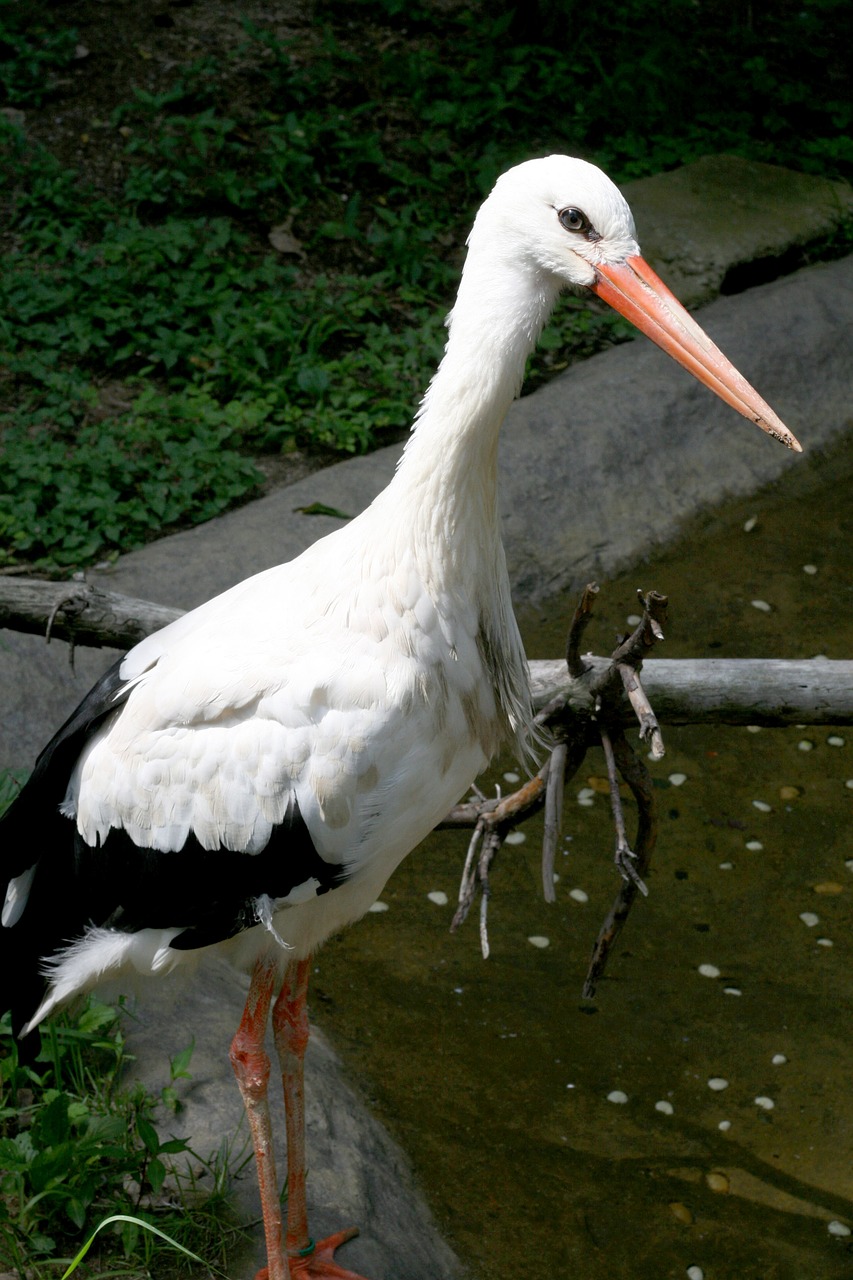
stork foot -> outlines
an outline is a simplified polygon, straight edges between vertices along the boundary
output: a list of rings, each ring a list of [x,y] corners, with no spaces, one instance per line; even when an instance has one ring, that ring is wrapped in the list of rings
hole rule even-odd
[[[334,1252],[342,1245],[358,1235],[358,1227],[353,1227],[336,1233],[317,1243],[309,1254],[299,1257],[288,1257],[291,1280],[367,1280],[363,1276],[341,1267],[334,1260]],[[256,1280],[268,1280],[268,1269],[264,1268],[256,1275]]]
[[[334,1260],[334,1254],[337,1248],[358,1235],[358,1227],[353,1227],[336,1233],[317,1243],[311,1254],[300,1258],[290,1258],[290,1271],[292,1280],[366,1280],[356,1273],[341,1267]]]

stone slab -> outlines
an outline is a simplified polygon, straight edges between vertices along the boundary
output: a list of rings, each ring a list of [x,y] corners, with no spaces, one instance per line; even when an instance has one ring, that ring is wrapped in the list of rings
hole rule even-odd
[[[769,270],[775,261],[782,268],[795,250],[804,250],[830,240],[844,222],[853,217],[853,188],[843,183],[729,155],[711,155],[676,170],[625,184],[623,190],[634,212],[639,242],[645,256],[685,305],[692,307],[707,303],[724,291],[739,267],[761,263]]]
[[[438,1231],[415,1183],[406,1156],[370,1113],[323,1034],[313,1027],[306,1059],[306,1117],[308,1156],[308,1189],[311,1230],[318,1239],[346,1227],[359,1226],[361,1234],[339,1251],[338,1264],[376,1280],[461,1280],[464,1270]],[[131,1074],[156,1095],[169,1080],[169,1060],[194,1041],[189,1078],[175,1086],[182,1107],[176,1115],[162,1114],[157,1118],[161,1135],[185,1138],[196,1153],[206,1156],[227,1143],[230,1167],[239,1168],[252,1148],[240,1097],[227,1055],[249,984],[221,961],[206,966],[202,979],[188,986],[161,980],[145,984],[127,1029],[129,1051],[137,1057]],[[245,1245],[231,1259],[230,1280],[252,1280],[266,1261],[261,1230],[256,1225]],[[249,1160],[234,1182],[233,1203],[242,1222],[257,1222],[259,1205],[253,1161]],[[274,1068],[269,1097],[280,1173],[285,1169],[283,1101]]]

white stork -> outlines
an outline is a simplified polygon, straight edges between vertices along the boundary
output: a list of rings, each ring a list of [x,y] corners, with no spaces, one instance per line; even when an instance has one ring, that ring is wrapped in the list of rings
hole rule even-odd
[[[108,671],[46,748],[4,822],[3,979],[19,1032],[26,1037],[53,1009],[107,979],[165,973],[218,952],[252,975],[248,1001],[229,1054],[252,1126],[269,1264],[258,1279],[359,1280],[332,1259],[354,1228],[315,1244],[309,1234],[305,1199],[302,1060],[307,1039],[306,990],[311,954],[326,938],[366,913],[397,865],[449,810],[507,739],[523,752],[530,710],[525,658],[510,598],[496,499],[498,433],[532,350],[562,288],[589,289],[621,312],[719,396],[792,449],[801,447],[780,420],[725,358],[640,257],[629,205],[604,173],[580,159],[553,156],[520,164],[501,177],[474,222],[443,361],[428,388],[395,478],[366,511],[292,561],[253,576],[142,641]],[[262,1045],[270,1008],[287,1110],[288,1201],[283,1234],[266,1098],[270,1064]]]

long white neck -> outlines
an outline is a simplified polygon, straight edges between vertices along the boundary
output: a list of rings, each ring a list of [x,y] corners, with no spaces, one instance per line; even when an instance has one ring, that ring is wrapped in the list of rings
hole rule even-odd
[[[558,287],[537,273],[488,260],[472,247],[449,325],[449,338],[443,360],[427,392],[394,480],[372,506],[387,537],[414,557],[420,578],[437,607],[474,614],[481,655],[493,681],[509,727],[520,746],[529,716],[527,680],[523,649],[513,611],[499,524],[497,458],[499,431],[507,411],[520,388],[528,357],[555,302]]]
[[[448,542],[455,544],[458,555],[466,545],[480,555],[498,542],[497,452],[500,427],[522,384],[526,361],[554,305],[559,287],[539,273],[528,272],[514,263],[501,263],[471,245],[455,307],[448,322],[449,334],[445,354],[423,400],[396,475],[381,500],[387,518],[399,512],[414,524],[416,535],[427,540],[438,563]]]

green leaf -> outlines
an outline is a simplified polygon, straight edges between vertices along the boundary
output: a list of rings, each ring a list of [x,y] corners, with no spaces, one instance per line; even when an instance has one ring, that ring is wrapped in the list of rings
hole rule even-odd
[[[139,1136],[147,1149],[152,1155],[156,1155],[160,1149],[160,1143],[158,1135],[153,1125],[143,1116],[139,1115],[136,1120],[136,1129]]]

